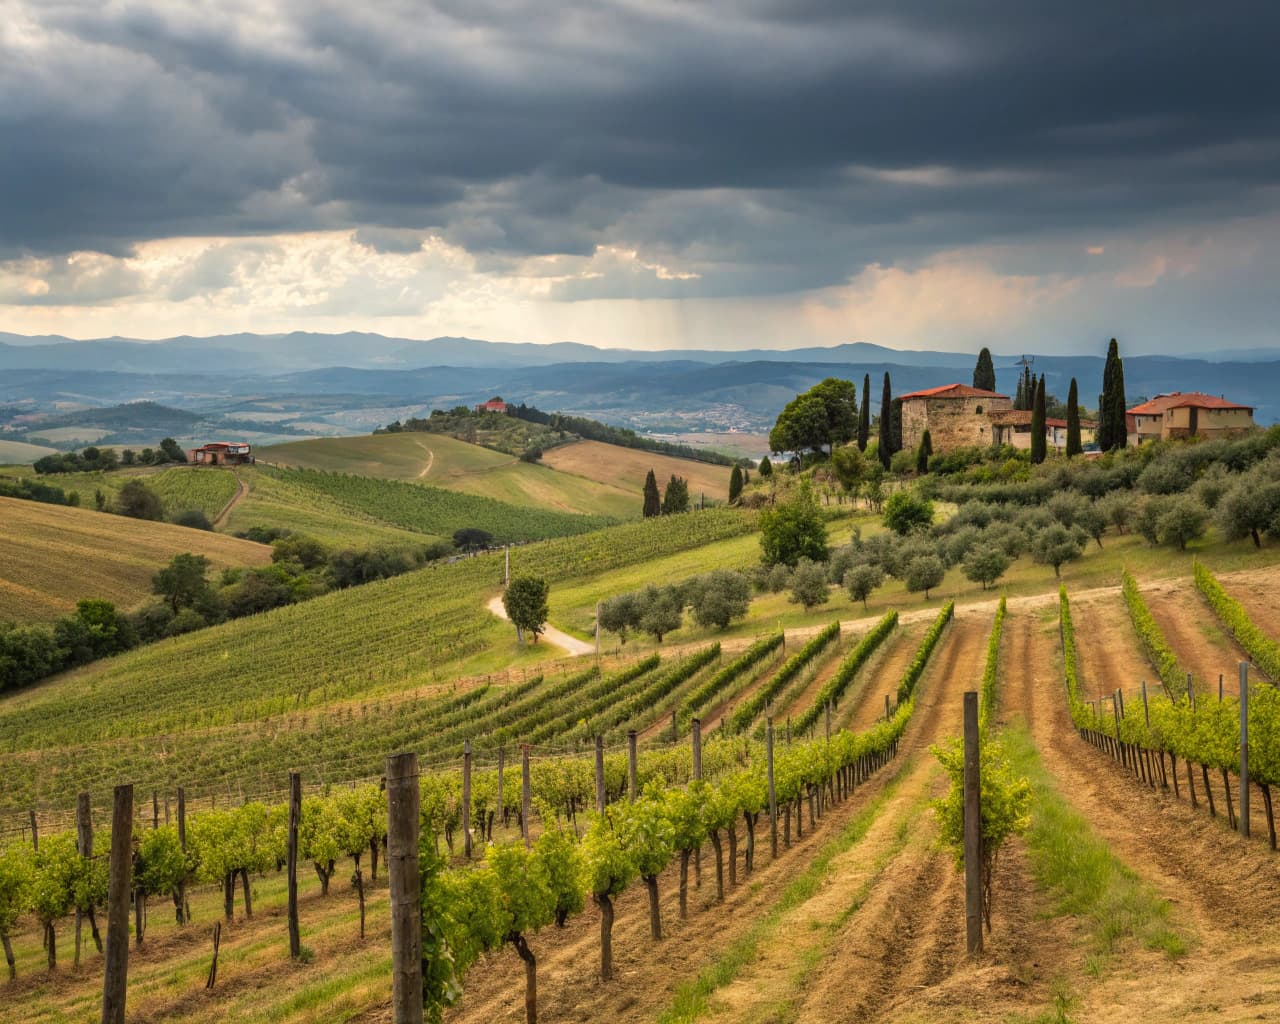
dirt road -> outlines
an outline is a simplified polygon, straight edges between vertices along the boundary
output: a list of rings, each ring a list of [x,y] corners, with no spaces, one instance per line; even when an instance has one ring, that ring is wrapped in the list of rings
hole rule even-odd
[[[247,497],[250,491],[248,483],[234,473],[236,477],[238,487],[237,492],[216,515],[212,523],[212,528],[216,530],[225,524],[229,516],[236,506]]]
[[[578,639],[547,623],[541,634],[541,638],[554,645],[562,648],[571,655],[576,656],[594,654],[595,649],[594,645]],[[490,599],[485,606],[491,613],[504,620],[510,621],[502,600],[503,595],[499,594]]]

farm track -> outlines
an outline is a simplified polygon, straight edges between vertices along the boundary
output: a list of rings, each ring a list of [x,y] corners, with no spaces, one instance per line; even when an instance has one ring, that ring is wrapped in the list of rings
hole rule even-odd
[[[925,621],[897,626],[858,675],[852,686],[852,693],[846,694],[846,710],[843,716],[845,728],[858,733],[870,728],[884,715],[884,694],[896,701],[896,691],[908,666],[911,662],[927,629]]]
[[[1234,687],[1239,662],[1249,660],[1248,655],[1237,644],[1201,597],[1191,580],[1161,580],[1142,586],[1142,592],[1152,614],[1178,658],[1181,670],[1191,672],[1196,689],[1216,696],[1219,674],[1223,675],[1227,686]]]
[[[905,738],[900,756],[905,758],[897,788],[864,837],[832,862],[831,875],[818,892],[785,915],[779,933],[786,939],[767,948],[730,986],[713,997],[710,1019],[723,1022],[791,1020],[807,1022],[896,1020],[923,998],[954,1006],[959,1000],[971,1011],[994,1006],[997,1020],[1038,1005],[1043,993],[1035,986],[1019,986],[993,996],[989,983],[956,983],[956,971],[968,970],[963,953],[962,880],[949,853],[936,845],[926,802],[945,793],[947,781],[928,748],[957,730],[963,692],[976,683],[969,675],[979,673],[989,624],[985,614],[958,616],[919,685],[917,718]],[[1025,943],[996,945],[985,971],[994,982],[1003,983],[1020,965]],[[797,963],[810,965],[797,972]]]
[[[1080,1020],[1130,1022],[1138,1005],[1144,1018],[1166,1020],[1272,1020],[1280,1014],[1280,861],[1263,843],[1246,841],[1227,831],[1224,823],[1147,787],[1077,735],[1072,727],[1060,679],[1061,663],[1056,624],[1040,622],[1026,615],[1011,614],[1005,628],[1008,646],[1002,674],[1007,712],[1024,715],[1045,765],[1057,781],[1060,792],[1120,859],[1174,906],[1174,927],[1191,940],[1192,951],[1174,964],[1156,954],[1133,950],[1125,955],[1130,968],[1090,989]]]
[[[1091,699],[1112,693],[1116,688],[1122,688],[1128,698],[1145,678],[1151,692],[1160,691],[1161,685],[1153,667],[1144,654],[1130,620],[1123,598],[1118,593],[1095,595],[1088,599],[1071,599],[1071,613],[1077,636],[1078,668],[1081,698]]]
[[[549,624],[545,624],[542,631],[542,636],[547,642],[563,649],[572,656],[594,655],[595,649],[594,645],[578,639]],[[485,606],[490,613],[505,621],[509,621],[502,599],[501,593],[491,598]]]
[[[434,452],[426,445],[423,442],[415,440],[415,444],[425,452],[427,457],[423,467],[417,474],[417,479],[422,479],[427,477],[433,467],[435,458]]]
[[[212,520],[212,529],[216,530],[224,525],[232,512],[250,494],[250,488],[247,482],[233,472],[237,482],[237,492],[223,507]]]

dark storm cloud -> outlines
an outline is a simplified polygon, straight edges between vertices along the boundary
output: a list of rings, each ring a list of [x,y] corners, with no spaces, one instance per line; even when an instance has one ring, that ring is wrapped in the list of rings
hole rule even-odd
[[[470,2],[327,4],[128,10],[30,1],[21,30],[0,37],[0,155],[0,254],[127,250],[134,241],[157,237],[351,227],[436,231],[485,258],[591,253],[597,244],[629,244],[699,272],[696,281],[663,281],[654,294],[728,294],[801,288],[842,280],[867,262],[909,260],[946,246],[1252,214],[1273,208],[1280,169],[1280,75],[1274,70],[1280,7],[1237,3],[819,3],[568,5]]]

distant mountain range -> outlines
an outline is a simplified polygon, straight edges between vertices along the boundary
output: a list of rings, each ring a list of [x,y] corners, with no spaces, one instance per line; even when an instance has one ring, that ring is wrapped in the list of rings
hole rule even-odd
[[[148,400],[182,408],[280,424],[290,430],[355,431],[405,415],[484,400],[494,394],[552,411],[574,412],[643,430],[674,432],[705,429],[762,430],[793,395],[825,377],[872,378],[873,401],[879,402],[881,374],[890,372],[895,393],[971,378],[974,354],[898,350],[867,343],[789,350],[639,352],[577,344],[513,344],[451,337],[421,341],[370,334],[245,334],[146,342],[120,338],[80,341],[57,337],[28,337],[0,333],[0,403],[29,402],[45,410]],[[1125,357],[1126,390],[1131,400],[1175,390],[1215,393],[1255,406],[1259,423],[1280,420],[1280,349],[1217,353],[1211,358]],[[1048,390],[1064,398],[1072,376],[1079,380],[1081,404],[1095,405],[1101,384],[1102,356],[1034,356],[1034,371],[1045,373]],[[1012,395],[1020,372],[1018,355],[995,356],[999,388]]]

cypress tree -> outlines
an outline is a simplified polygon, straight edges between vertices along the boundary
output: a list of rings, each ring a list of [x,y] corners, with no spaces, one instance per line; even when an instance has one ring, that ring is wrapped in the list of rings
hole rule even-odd
[[[643,508],[643,517],[657,517],[661,512],[661,499],[654,471],[650,468],[645,481],[643,491],[644,495]]]
[[[1117,353],[1112,381],[1112,389],[1108,405],[1112,419],[1110,428],[1112,448],[1123,448],[1127,446],[1126,404],[1123,362]]]
[[[891,392],[890,376],[887,370],[884,374],[879,426],[878,451],[879,459],[885,470],[889,469],[893,450],[892,439]]]
[[[1115,365],[1118,359],[1118,347],[1116,339],[1111,338],[1104,366],[1102,386],[1099,402],[1099,421],[1097,439],[1101,450],[1108,451],[1114,446],[1112,427],[1113,423],[1111,404],[1114,386]]]
[[[979,354],[973,376],[973,387],[990,391],[996,391],[996,378],[992,358],[988,347],[983,347]]]
[[[864,375],[864,380],[862,392],[862,402],[860,407],[856,441],[860,451],[865,452],[869,440],[870,416],[869,373]]]
[[[773,472],[773,468],[769,458],[766,454],[761,460],[758,467],[759,475],[763,478],[771,477]]]
[[[899,397],[891,400],[891,411],[890,415],[892,446],[892,452],[897,453],[903,449],[902,417],[902,401]]]
[[[1031,463],[1036,464],[1044,462],[1047,454],[1046,423],[1046,408],[1044,374],[1035,386],[1031,423]]]
[[[1024,395],[1024,381],[1020,375],[1017,386],[1012,408],[1015,410],[1019,410],[1023,409],[1025,404]]]
[[[740,496],[744,485],[743,473],[741,467],[735,464],[731,472],[728,495],[728,499],[730,503],[736,502]]]
[[[1069,458],[1082,453],[1080,421],[1078,405],[1078,390],[1076,378],[1072,378],[1070,383],[1067,404],[1067,433],[1065,454]]]
[[[927,428],[923,434],[917,453],[916,470],[918,475],[925,475],[928,471],[928,461],[932,453],[931,433]]]

